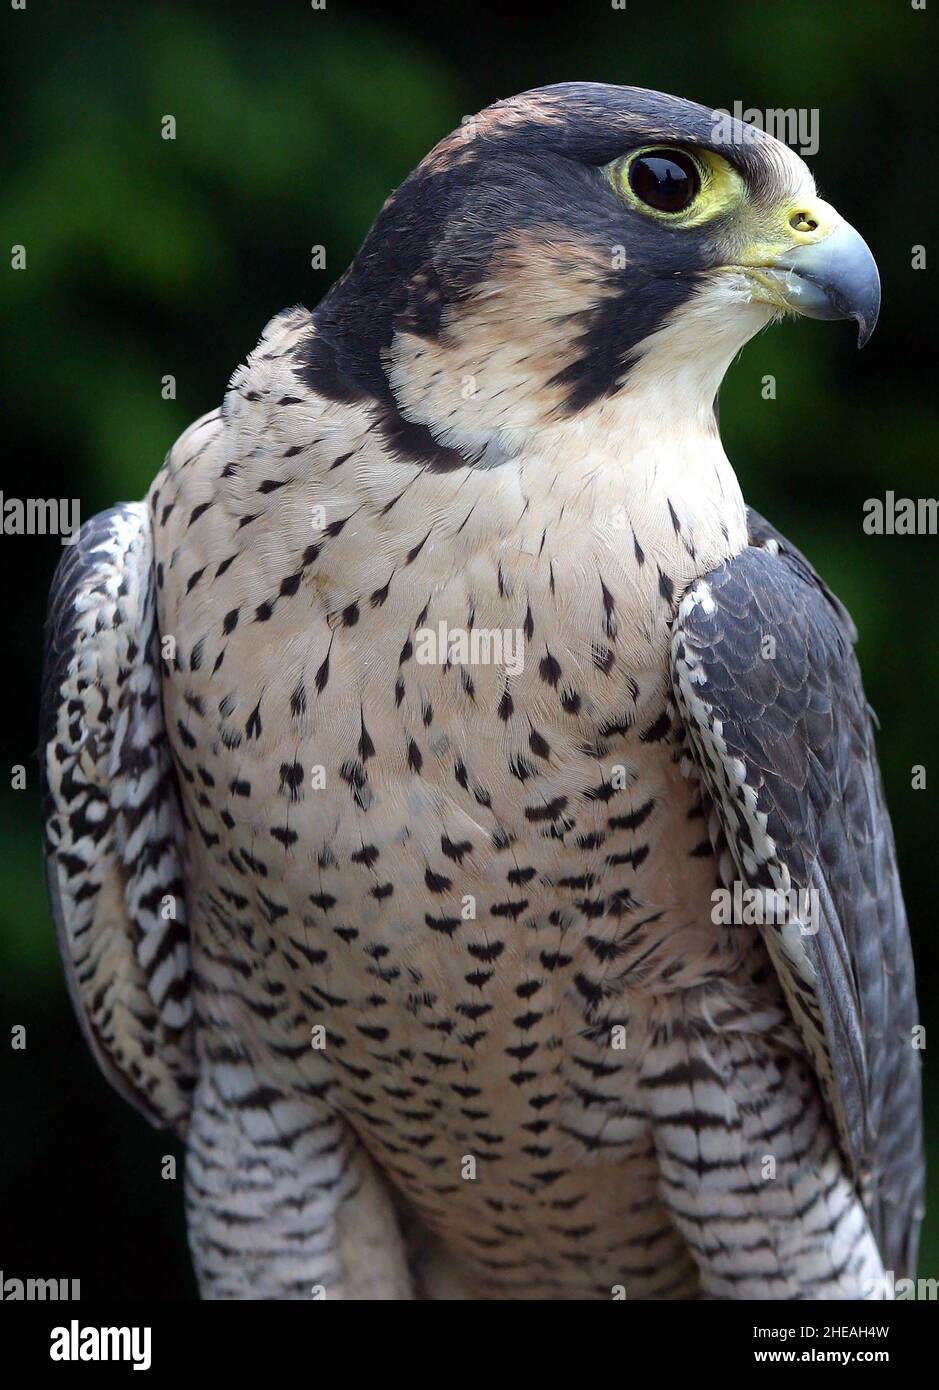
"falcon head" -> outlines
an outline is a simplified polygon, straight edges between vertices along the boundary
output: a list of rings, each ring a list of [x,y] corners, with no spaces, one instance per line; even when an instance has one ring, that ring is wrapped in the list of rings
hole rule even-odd
[[[320,307],[316,324],[330,347],[330,366],[313,350],[306,379],[321,390],[349,389],[383,399],[402,421],[421,426],[472,462],[492,462],[495,435],[504,432],[562,421],[655,383],[655,410],[710,412],[723,374],[740,347],[767,322],[786,313],[856,320],[862,345],[876,322],[880,293],[876,264],[860,235],[817,195],[809,169],[793,151],[764,132],[692,102],[638,88],[573,82],[525,93],[482,111],[437,145],[386,203],[354,262]]]

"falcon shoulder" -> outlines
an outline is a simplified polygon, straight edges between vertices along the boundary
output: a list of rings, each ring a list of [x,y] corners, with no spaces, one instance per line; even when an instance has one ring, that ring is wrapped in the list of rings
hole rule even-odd
[[[743,553],[694,582],[679,606],[672,639],[672,685],[697,771],[710,795],[734,865],[721,872],[753,890],[783,890],[789,903],[816,904],[798,920],[760,923],[760,929],[814,1067],[887,1269],[913,1274],[923,1186],[919,1057],[913,1043],[917,1017],[912,957],[890,823],[875,752],[872,722],[853,649],[856,633],[848,615],[805,558],[757,514],[749,512],[750,545]]]
[[[100,1066],[115,1088],[157,1125],[185,1129],[193,1080],[188,930],[182,869],[184,825],[162,712],[150,511],[146,504],[124,504],[97,515],[82,526],[77,542],[63,553],[50,594],[41,700],[40,752],[46,873],[51,907],[71,997],[85,1036]]]

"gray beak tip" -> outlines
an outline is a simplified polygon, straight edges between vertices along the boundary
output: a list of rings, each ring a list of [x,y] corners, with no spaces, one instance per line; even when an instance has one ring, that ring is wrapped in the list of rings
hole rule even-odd
[[[879,274],[871,252],[857,232],[847,224],[843,223],[824,240],[790,252],[779,261],[779,268],[787,272],[789,277],[785,296],[793,308],[809,317],[825,319],[851,318],[858,324],[858,348],[864,347],[873,333],[879,314],[881,292]]]

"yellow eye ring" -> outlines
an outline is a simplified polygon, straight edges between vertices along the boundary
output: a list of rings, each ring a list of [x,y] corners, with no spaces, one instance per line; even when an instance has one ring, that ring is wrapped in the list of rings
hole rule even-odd
[[[663,148],[635,154],[626,167],[625,176],[635,197],[652,210],[665,214],[676,214],[686,211],[698,196],[702,181],[698,163],[683,150]]]
[[[708,149],[651,145],[631,152],[609,166],[607,172],[613,187],[627,205],[644,216],[671,227],[694,227],[708,222],[742,203],[746,196],[746,187],[740,173],[726,160]],[[656,189],[661,189],[662,196],[656,199]]]

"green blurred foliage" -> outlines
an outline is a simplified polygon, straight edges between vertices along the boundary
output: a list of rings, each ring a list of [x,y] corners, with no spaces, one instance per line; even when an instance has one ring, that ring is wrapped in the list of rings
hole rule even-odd
[[[927,243],[936,218],[932,131],[935,11],[894,4],[649,3],[540,7],[536,25],[470,3],[401,7],[217,4],[30,3],[2,16],[6,116],[0,162],[0,247],[27,246],[27,271],[2,273],[4,425],[3,491],[12,496],[80,497],[83,517],[117,500],[142,496],[169,445],[192,418],[213,407],[273,313],[297,300],[313,306],[350,259],[383,200],[433,143],[469,113],[516,90],[576,78],[654,86],[716,106],[805,107],[819,111],[820,148],[812,163],[821,190],[867,237],[881,266],[885,299],[879,331],[859,357],[847,326],[805,323],[761,334],[732,369],[721,396],[722,436],[750,500],[803,547],[854,613],[868,695],[882,722],[879,744],[913,930],[924,1021],[934,1023],[939,960],[932,932],[936,786],[939,782],[934,692],[939,686],[937,538],[865,537],[862,502],[889,489],[910,497],[935,495],[939,402],[931,380],[937,345],[934,280],[911,269],[911,247]],[[82,1277],[85,1295],[116,1293],[162,1297],[194,1292],[184,1246],[180,1184],[159,1180],[160,1157],[179,1148],[139,1120],[99,1078],[69,1010],[45,904],[40,852],[35,723],[44,601],[60,548],[54,539],[1,537],[9,644],[0,767],[26,764],[29,788],[1,797],[0,986],[3,1030],[27,1024],[27,1053],[3,1052],[3,1269],[23,1275]],[[923,1246],[923,1274],[939,1273],[939,1201],[934,1197]],[[939,1126],[936,1067],[927,1068],[927,1122],[934,1154]],[[310,270],[311,246],[327,247],[327,271]],[[927,766],[927,790],[911,790],[912,765]],[[176,117],[176,140],[160,139],[163,116]],[[176,377],[177,400],[161,399],[164,375]],[[776,377],[776,401],[761,397],[766,374]]]

